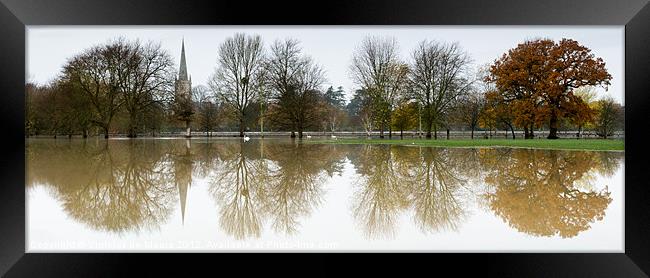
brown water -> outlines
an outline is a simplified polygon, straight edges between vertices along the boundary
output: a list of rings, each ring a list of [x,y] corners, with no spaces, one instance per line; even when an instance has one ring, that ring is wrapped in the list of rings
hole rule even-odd
[[[314,250],[535,251],[594,251],[623,252],[623,152],[563,151],[499,148],[438,148],[410,146],[301,144],[277,139],[242,141],[234,139],[199,139],[73,140],[29,139],[27,143],[27,248],[29,252],[54,251],[133,251]]]

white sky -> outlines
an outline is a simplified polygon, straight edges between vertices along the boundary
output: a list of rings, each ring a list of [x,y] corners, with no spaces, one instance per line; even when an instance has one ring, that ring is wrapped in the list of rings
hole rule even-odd
[[[624,26],[599,26],[595,27],[567,26],[538,26],[534,27],[518,26],[369,26],[178,26],[161,27],[157,26],[99,26],[27,26],[27,80],[39,83],[44,83],[55,78],[68,58],[90,47],[120,36],[129,39],[149,40],[161,43],[162,47],[168,50],[178,64],[180,60],[181,40],[185,39],[188,72],[192,77],[193,86],[207,85],[207,81],[216,66],[218,46],[227,38],[238,32],[261,35],[266,47],[276,39],[293,38],[300,40],[304,53],[309,55],[325,69],[327,81],[323,88],[343,86],[349,100],[356,87],[349,75],[349,66],[354,50],[366,35],[393,36],[398,41],[402,58],[406,61],[410,61],[410,54],[417,44],[425,39],[449,42],[459,42],[462,48],[468,52],[473,60],[473,67],[492,62],[509,49],[528,39],[549,38],[557,41],[562,38],[571,38],[590,48],[595,55],[604,59],[607,69],[613,78],[608,91],[598,89],[599,96],[610,95],[620,103],[624,103]]]

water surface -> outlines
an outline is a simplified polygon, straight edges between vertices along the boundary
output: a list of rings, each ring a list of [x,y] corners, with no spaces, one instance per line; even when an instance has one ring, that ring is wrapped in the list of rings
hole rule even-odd
[[[280,139],[241,141],[233,139],[194,139],[76,140],[28,139],[27,144],[27,245],[29,252],[49,251],[145,251],[324,250],[525,251],[566,251],[623,252],[623,152],[567,151],[502,148],[444,148],[386,145],[340,145],[306,144]]]

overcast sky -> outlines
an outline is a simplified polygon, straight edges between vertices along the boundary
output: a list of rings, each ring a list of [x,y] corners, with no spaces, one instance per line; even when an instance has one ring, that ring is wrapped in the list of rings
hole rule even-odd
[[[293,38],[300,40],[304,53],[310,55],[326,70],[327,82],[323,88],[343,86],[348,99],[356,88],[349,74],[349,67],[354,50],[366,35],[394,36],[399,44],[401,56],[405,61],[410,61],[411,53],[417,44],[424,39],[448,42],[459,42],[462,48],[468,52],[472,58],[474,68],[484,64],[491,63],[509,49],[528,39],[545,38],[556,40],[563,38],[571,38],[590,48],[595,55],[604,59],[607,69],[613,78],[608,91],[598,89],[599,96],[610,95],[623,104],[624,96],[624,26],[577,27],[573,26],[503,27],[475,26],[402,26],[394,27],[372,26],[306,26],[302,27],[280,26],[182,26],[176,27],[140,26],[129,27],[115,26],[106,27],[86,26],[28,26],[27,31],[27,79],[32,82],[43,83],[56,78],[67,59],[94,45],[104,43],[116,37],[158,42],[174,57],[177,67],[180,60],[181,42],[184,37],[185,43],[188,72],[192,77],[193,86],[206,84],[216,65],[218,46],[227,38],[238,32],[261,35],[266,47],[276,39]]]

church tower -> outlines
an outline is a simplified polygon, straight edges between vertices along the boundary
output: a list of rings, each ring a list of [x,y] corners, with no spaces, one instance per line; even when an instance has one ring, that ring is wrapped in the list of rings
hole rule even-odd
[[[184,38],[182,44],[181,54],[180,67],[177,79],[175,81],[175,93],[178,98],[180,96],[185,97],[189,97],[191,90],[191,75],[189,79],[188,78],[187,68],[186,61],[184,43]]]
[[[191,96],[192,85],[191,84],[191,75],[188,79],[184,42],[183,38],[182,44],[180,66],[178,76],[175,81],[175,96],[177,107],[176,113],[178,113],[179,120],[184,121],[185,123],[186,132],[185,137],[191,137],[191,115],[194,114],[192,106],[193,106]]]

